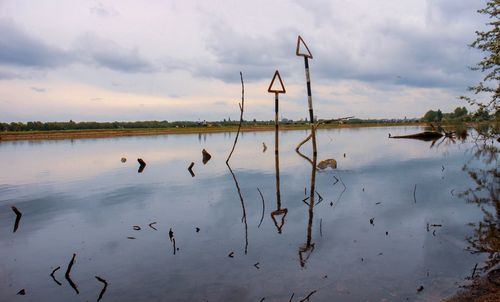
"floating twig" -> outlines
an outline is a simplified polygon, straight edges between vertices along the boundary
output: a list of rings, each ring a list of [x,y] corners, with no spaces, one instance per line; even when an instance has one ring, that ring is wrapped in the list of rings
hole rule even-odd
[[[21,289],[16,295],[25,295],[26,294],[25,289]]]
[[[240,112],[240,118],[237,132],[233,146],[227,159],[226,158],[226,163],[227,165],[234,151],[239,135],[241,129],[242,121],[243,123],[244,104],[244,85],[242,73],[240,70],[240,76],[242,89],[241,96],[241,104],[239,104]]]
[[[127,239],[131,239],[132,240],[137,238],[130,236],[129,236],[128,235]]]
[[[195,178],[195,175],[192,169],[194,165],[194,161],[193,163],[192,161],[188,168],[188,170],[193,178],[194,176]]]
[[[418,202],[417,201],[416,198],[416,194],[417,184],[415,184],[414,187],[413,198],[414,196],[414,203]]]
[[[265,153],[267,149],[267,144],[266,146],[265,142],[261,143],[263,144],[263,151],[261,152]]]
[[[317,290],[313,290],[315,291],[310,292],[304,299],[300,300],[300,302],[309,301],[309,299],[313,294],[317,292]]]
[[[260,269],[259,264],[261,263],[258,262],[254,264],[254,268],[255,267],[258,269]]]
[[[291,298],[290,296],[289,302],[292,302],[293,296],[294,298],[294,293],[292,293]]]
[[[11,207],[11,208],[16,215],[16,219],[15,220],[13,232],[15,233],[17,230],[18,229],[20,220],[22,216],[22,213],[14,206]]]
[[[147,225],[149,226],[149,227],[157,231],[157,229],[152,225],[154,225],[158,222],[153,222]]]
[[[322,217],[320,220],[320,237],[322,237]]]
[[[228,257],[233,258],[234,257],[234,253],[232,250],[228,255]]]
[[[257,189],[260,195],[262,202],[262,214],[261,219],[259,223],[258,227],[259,229],[264,218],[265,210],[265,201],[263,195],[258,187]]]
[[[101,300],[103,296],[106,291],[108,284],[106,280],[98,276],[95,276],[95,277],[98,281],[103,283],[104,285],[104,286],[101,291],[98,297],[98,300],[96,301],[100,301]]]
[[[68,265],[65,275],[65,278],[73,289],[74,289],[77,294],[79,294],[79,292],[77,286],[73,281],[70,276],[71,271],[73,264],[74,266],[76,254],[74,252],[71,260]]]
[[[63,284],[61,283],[56,279],[54,275],[56,271],[60,269],[60,266],[59,266],[53,270],[50,275],[55,282],[60,286]]]

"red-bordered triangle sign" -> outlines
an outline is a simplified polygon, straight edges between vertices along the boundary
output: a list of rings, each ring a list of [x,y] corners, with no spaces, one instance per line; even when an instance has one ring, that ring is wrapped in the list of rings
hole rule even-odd
[[[268,90],[268,92],[273,93],[286,93],[286,91],[283,82],[281,78],[278,70],[277,69],[270,84]],[[278,82],[276,85],[274,84],[276,79],[276,77],[279,81],[279,85],[278,84]],[[275,86],[281,86],[279,87],[275,87]]]
[[[300,34],[298,37],[296,49],[296,55],[298,56],[302,56],[313,59],[313,57],[308,47],[301,37]]]

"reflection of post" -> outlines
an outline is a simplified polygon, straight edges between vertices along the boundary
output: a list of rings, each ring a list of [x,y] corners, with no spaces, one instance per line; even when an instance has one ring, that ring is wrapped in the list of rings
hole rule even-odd
[[[279,93],[286,93],[282,80],[278,71],[276,71],[274,76],[268,89],[268,92],[275,94],[275,159],[276,181],[276,195],[277,209],[271,213],[271,217],[278,231],[278,233],[282,233],[282,228],[284,224],[288,209],[281,209],[280,179],[279,164]],[[280,86],[274,88],[274,83],[277,78]],[[281,216],[281,221],[280,223],[276,220],[276,216]]]
[[[299,253],[300,263],[301,267],[304,267],[306,262],[314,249],[314,243],[312,243],[312,230],[314,213],[315,199],[314,201],[315,193],[315,184],[317,159],[317,155],[315,152],[313,155],[313,159],[310,161],[312,169],[311,172],[311,176],[310,193],[308,206],[308,216],[307,237],[306,244],[299,248]],[[313,127],[313,132],[316,129]]]

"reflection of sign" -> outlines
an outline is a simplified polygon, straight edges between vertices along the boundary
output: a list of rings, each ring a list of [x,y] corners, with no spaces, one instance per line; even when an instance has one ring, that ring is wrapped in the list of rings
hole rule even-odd
[[[271,215],[273,221],[278,230],[279,233],[281,233],[283,227],[285,222],[285,218],[288,212],[289,211],[285,208],[286,209],[279,209],[275,211],[272,212]],[[276,216],[281,216],[281,221],[279,224],[277,220],[276,221]]]
[[[303,56],[307,58],[311,58],[312,59],[313,57],[308,47],[301,37],[302,36],[298,36],[296,51],[296,55],[299,56]]]
[[[286,91],[278,70],[277,69],[270,84],[268,90],[268,92],[273,93],[286,93]],[[275,80],[278,79],[279,81],[279,85],[277,81],[275,84]]]

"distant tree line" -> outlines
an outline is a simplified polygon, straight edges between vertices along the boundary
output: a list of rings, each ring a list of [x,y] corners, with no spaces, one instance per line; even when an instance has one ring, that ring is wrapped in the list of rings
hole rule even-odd
[[[1,123],[0,121],[0,131],[49,131],[72,130],[101,130],[124,129],[156,129],[175,128],[198,127],[211,127],[234,126],[238,125],[238,121],[231,121],[230,119],[216,122],[209,122],[205,121],[201,122],[193,121],[177,121],[173,122],[163,121],[145,121],[123,122],[75,122],[71,120],[67,122],[50,122],[32,121],[24,123],[23,122]],[[244,121],[243,124],[249,125],[247,124],[256,125],[261,124],[263,125],[271,123],[271,121],[256,121],[255,119],[252,121]]]
[[[498,110],[494,115],[490,115],[489,111],[483,108],[479,108],[475,113],[469,114],[468,110],[464,107],[457,107],[453,112],[447,113],[443,113],[439,108],[437,111],[431,110],[427,111],[422,119],[423,121],[428,122],[458,122],[481,121],[486,121],[500,118],[500,113]]]

